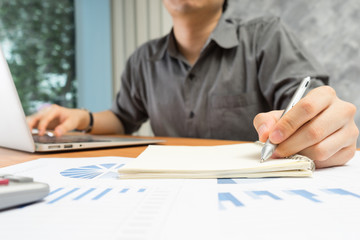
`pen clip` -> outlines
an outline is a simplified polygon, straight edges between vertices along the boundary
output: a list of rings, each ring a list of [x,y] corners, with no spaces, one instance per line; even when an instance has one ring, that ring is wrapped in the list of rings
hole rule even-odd
[[[285,110],[283,114],[284,114],[289,111],[292,107],[294,107],[297,102],[303,97],[303,95],[308,88],[310,84],[311,78],[311,77],[307,76],[309,77],[304,78],[301,82],[299,86],[293,96],[291,100],[290,99],[290,103]]]

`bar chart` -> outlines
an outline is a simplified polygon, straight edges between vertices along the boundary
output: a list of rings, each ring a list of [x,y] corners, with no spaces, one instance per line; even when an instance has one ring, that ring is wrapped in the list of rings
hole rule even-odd
[[[97,188],[89,187],[91,188],[86,187],[78,188],[80,187],[74,188],[68,188],[60,187],[51,191],[47,197],[47,204],[54,204],[65,200],[76,201],[88,200],[95,201],[100,201],[109,196],[114,197],[122,197],[126,195],[137,193],[140,194],[146,192],[147,188],[143,187],[137,188],[126,188],[128,187],[122,188]],[[140,197],[142,196],[137,196]]]
[[[360,204],[360,195],[356,193],[340,188],[329,188],[327,189],[320,189],[314,194],[312,190],[300,189],[273,191],[264,190],[246,191],[242,192],[243,195],[238,192],[219,192],[218,195],[219,206],[219,210],[227,210],[233,207],[246,207],[247,205],[245,201],[263,200],[264,203],[268,203],[272,201],[291,201],[294,199],[289,196],[296,196],[296,201],[302,200],[308,202],[319,204],[323,203],[329,200],[329,198],[334,198],[335,194],[338,198],[338,199],[343,198],[344,201],[348,199],[358,201],[358,204]],[[243,196],[245,194],[252,199],[247,198]],[[224,207],[227,203],[228,208]],[[282,195],[280,198],[280,193]]]

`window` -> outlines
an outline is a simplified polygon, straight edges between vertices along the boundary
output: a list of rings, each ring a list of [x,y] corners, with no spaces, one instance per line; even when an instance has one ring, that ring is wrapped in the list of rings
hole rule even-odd
[[[51,0],[0,0],[0,44],[7,60],[16,86],[26,114],[32,113],[46,103],[56,103],[63,106],[70,107],[75,107],[77,104],[76,94],[75,57],[75,32],[74,9],[74,0],[68,0],[57,1]]]

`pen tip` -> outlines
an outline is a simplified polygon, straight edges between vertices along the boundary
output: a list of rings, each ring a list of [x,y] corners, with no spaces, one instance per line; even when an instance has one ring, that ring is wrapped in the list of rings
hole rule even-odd
[[[263,150],[265,151],[262,151],[261,156],[261,162],[263,162],[269,159],[273,153],[273,151],[270,151],[273,149],[266,148],[264,149]]]

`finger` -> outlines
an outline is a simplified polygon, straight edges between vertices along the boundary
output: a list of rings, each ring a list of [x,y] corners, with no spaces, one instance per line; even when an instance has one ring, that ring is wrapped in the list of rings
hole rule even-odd
[[[46,107],[42,109],[38,112],[29,116],[26,117],[26,120],[28,125],[31,131],[34,128],[38,128],[38,125],[41,119],[48,114],[48,112],[52,110],[53,108],[57,108],[59,106],[55,104],[52,105],[47,107]]]
[[[39,120],[39,116],[33,115],[26,117],[26,121],[30,130],[31,130],[37,126]]]
[[[264,142],[268,139],[270,130],[277,122],[281,115],[283,111],[272,111],[270,112],[257,114],[253,120],[253,124],[257,132],[259,137],[259,141]]]
[[[347,103],[340,100],[334,102],[331,106],[303,126],[301,128],[285,141],[279,144],[275,154],[278,156],[288,156],[294,154],[319,143],[325,140],[325,145],[331,138],[333,142],[331,145],[334,151],[338,150],[346,144],[351,144],[354,138],[349,138],[352,134],[352,132],[356,127],[352,119],[354,113],[352,107]],[[350,139],[351,143],[347,143]],[[314,148],[315,152],[318,149]]]
[[[340,166],[346,164],[354,155],[356,151],[356,144],[354,144],[352,145],[342,149],[335,154],[330,158],[325,161],[314,161],[315,164],[317,169],[322,168],[334,166]]]
[[[271,142],[275,144],[279,144],[297,131],[300,127],[320,113],[328,107],[336,96],[334,91],[331,87],[323,86],[325,87],[320,87],[313,90],[305,97],[298,102],[292,109],[285,114],[281,118],[277,123],[271,132],[269,137]]]
[[[39,119],[38,126],[39,134],[40,136],[44,135],[50,122],[55,119],[59,117],[60,113],[59,111],[59,107],[54,107],[45,113],[47,114],[41,114],[41,118]]]
[[[59,137],[60,136],[61,136],[67,132],[71,130],[75,129],[77,124],[69,118],[67,118],[64,122],[57,126],[54,130],[55,135]]]
[[[301,151],[300,154],[305,155],[316,161],[326,161],[329,159],[339,151],[344,148],[346,148],[355,144],[357,139],[358,133],[357,127],[355,123],[347,125],[343,128],[328,137],[322,141],[312,146]]]

